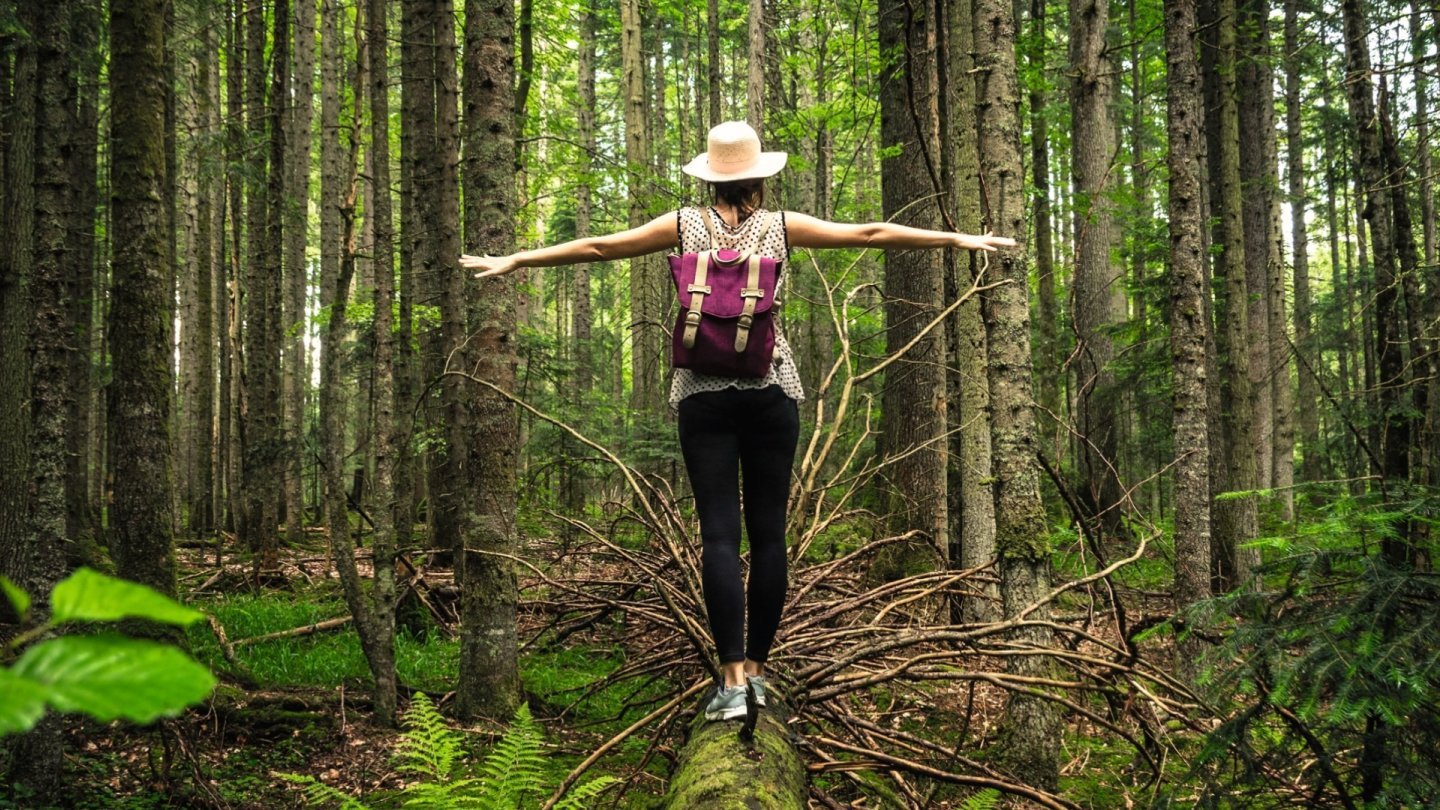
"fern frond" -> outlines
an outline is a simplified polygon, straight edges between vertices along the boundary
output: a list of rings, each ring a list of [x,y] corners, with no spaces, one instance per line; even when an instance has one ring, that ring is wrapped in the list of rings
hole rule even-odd
[[[594,778],[570,790],[561,801],[557,803],[555,810],[585,810],[587,803],[614,784],[620,781],[614,777],[606,775]]]
[[[450,780],[455,763],[462,753],[464,737],[450,728],[429,697],[422,693],[416,693],[409,709],[404,713],[403,724],[406,730],[396,747],[393,759],[397,771],[412,774],[438,782]]]
[[[994,788],[984,788],[966,799],[961,806],[961,810],[993,810],[998,804],[1002,794]]]
[[[280,772],[272,772],[274,776],[301,787],[307,804],[313,807],[324,807],[333,802],[338,804],[339,810],[370,810],[364,804],[347,794],[308,775]]]
[[[419,782],[407,786],[403,792],[404,807],[416,810],[450,810],[458,808],[486,808],[483,786],[479,780],[466,778],[440,782]]]
[[[543,785],[543,773],[545,758],[542,752],[543,729],[531,714],[527,704],[522,704],[517,710],[512,724],[481,765],[480,774],[484,784],[485,807],[502,810],[524,806],[525,799],[541,792]]]

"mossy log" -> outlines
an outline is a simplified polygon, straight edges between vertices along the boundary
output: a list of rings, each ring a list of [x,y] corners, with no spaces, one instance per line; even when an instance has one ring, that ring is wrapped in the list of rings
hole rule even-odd
[[[673,773],[666,799],[666,807],[675,810],[800,810],[806,807],[807,787],[805,766],[784,720],[788,715],[787,708],[772,695],[767,709],[761,711],[751,742],[743,742],[740,737],[743,720],[706,722],[702,715],[697,715]]]

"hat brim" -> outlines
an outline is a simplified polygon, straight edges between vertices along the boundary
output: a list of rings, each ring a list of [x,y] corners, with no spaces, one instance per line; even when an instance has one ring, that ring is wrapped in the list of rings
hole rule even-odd
[[[718,171],[711,167],[708,160],[708,153],[702,153],[681,169],[684,173],[708,182],[726,182],[747,179],[757,179],[773,176],[784,168],[788,159],[788,154],[784,152],[761,152],[755,163],[746,169],[729,173]]]

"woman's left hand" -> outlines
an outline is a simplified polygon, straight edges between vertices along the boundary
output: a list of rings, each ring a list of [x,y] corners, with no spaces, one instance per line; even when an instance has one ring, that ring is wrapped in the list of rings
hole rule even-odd
[[[462,255],[459,260],[462,268],[481,271],[474,274],[474,278],[483,278],[503,275],[511,272],[517,268],[518,264],[512,256],[484,256]]]
[[[954,235],[956,239],[954,247],[958,249],[995,251],[999,247],[1013,247],[1017,244],[1015,240],[1007,237],[995,236],[989,233],[977,236],[969,234],[958,233]]]

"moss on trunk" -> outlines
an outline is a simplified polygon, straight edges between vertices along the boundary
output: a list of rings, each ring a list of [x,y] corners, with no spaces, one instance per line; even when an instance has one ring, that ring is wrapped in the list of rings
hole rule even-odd
[[[806,805],[807,788],[805,767],[783,718],[788,716],[784,706],[772,697],[769,708],[761,712],[752,743],[742,742],[739,737],[741,721],[709,722],[697,715],[672,777],[665,806],[677,810],[740,808],[759,810],[802,808]]]

